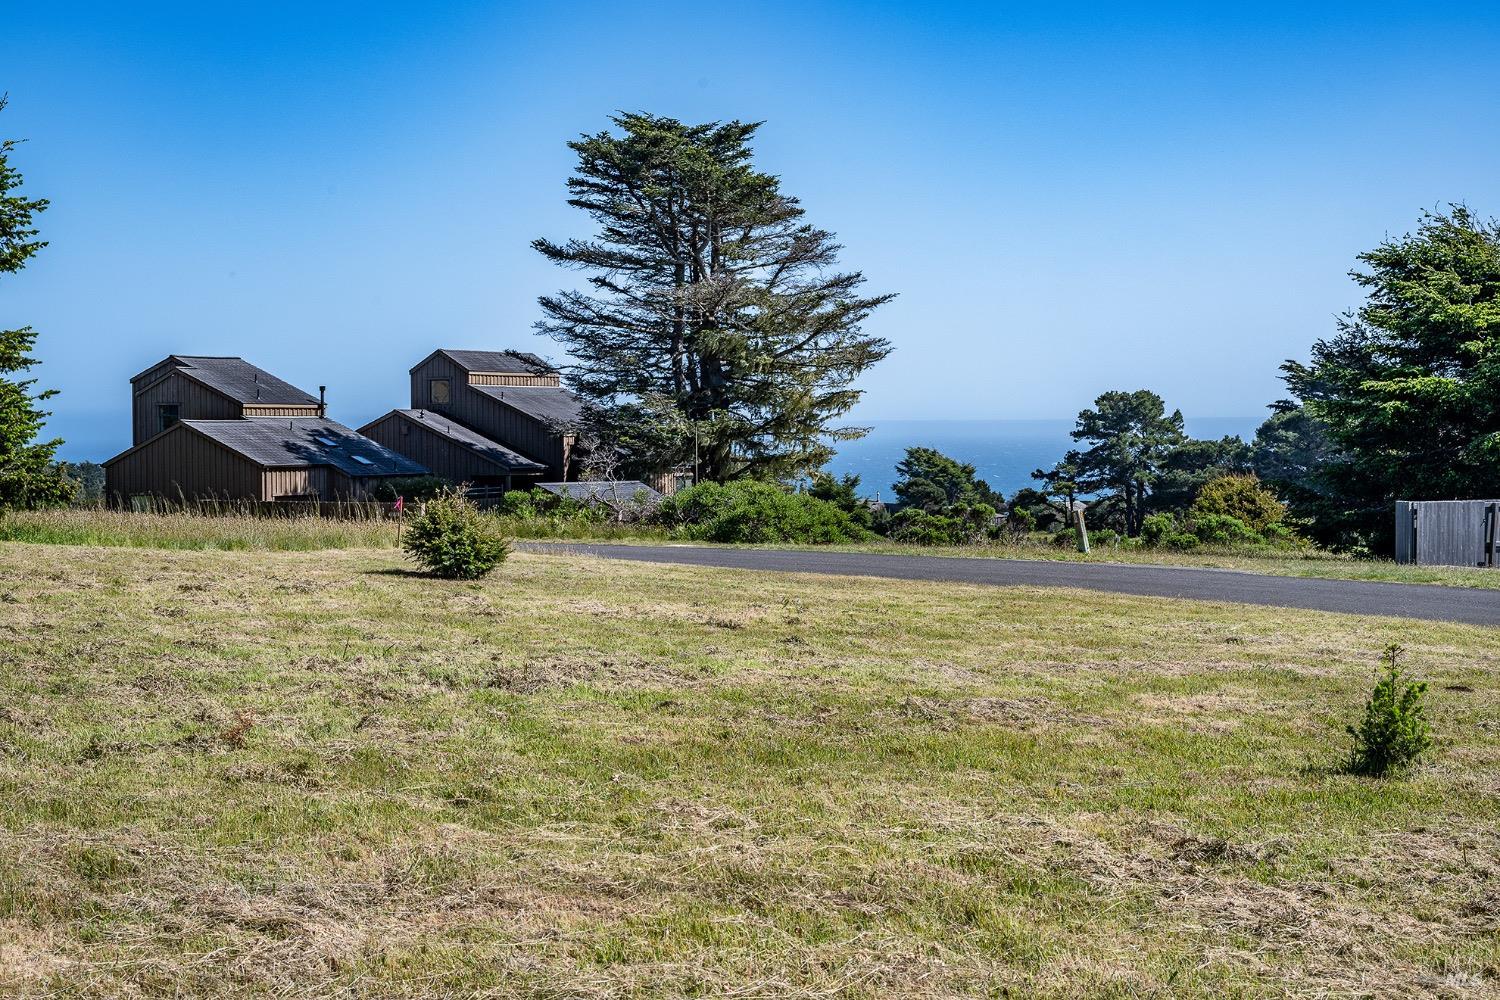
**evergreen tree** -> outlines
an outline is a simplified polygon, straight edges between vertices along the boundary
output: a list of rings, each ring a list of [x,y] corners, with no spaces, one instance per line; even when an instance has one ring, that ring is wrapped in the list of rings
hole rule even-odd
[[[1071,437],[1089,447],[1069,454],[1066,460],[1077,468],[1076,485],[1081,494],[1101,494],[1120,503],[1126,534],[1137,536],[1147,511],[1147,499],[1171,452],[1185,441],[1181,411],[1166,414],[1163,399],[1146,389],[1133,392],[1113,391],[1104,393],[1095,400],[1095,408],[1080,411]]]
[[[1357,523],[1349,521],[1337,492],[1325,476],[1334,465],[1339,452],[1329,438],[1326,426],[1293,401],[1283,400],[1271,405],[1272,414],[1257,430],[1252,446],[1252,470],[1286,504],[1291,518],[1301,531],[1322,547],[1341,549],[1356,547],[1361,544]]]
[[[852,384],[861,373],[890,353],[887,341],[861,334],[861,323],[892,295],[861,296],[862,274],[835,270],[839,247],[832,234],[805,223],[799,201],[781,191],[778,177],[754,169],[750,143],[759,123],[690,124],[645,114],[621,114],[611,119],[621,134],[605,131],[569,143],[579,160],[569,183],[569,204],[584,210],[600,227],[596,237],[556,243],[541,238],[532,245],[552,261],[587,272],[591,292],[567,291],[542,298],[539,331],[555,339],[577,360],[570,370],[573,388],[590,403],[597,434],[620,448],[635,471],[655,471],[692,460],[705,480],[744,477],[787,479],[814,471],[832,456],[831,442],[861,436],[864,430],[835,424],[862,395]]]
[[[0,331],[0,507],[36,507],[66,502],[74,494],[75,484],[60,472],[52,458],[61,440],[36,441],[48,415],[38,404],[56,394],[55,390],[32,392],[36,379],[15,378],[38,363],[30,356],[37,334],[29,327]],[[9,162],[17,140],[0,140],[0,275],[16,274],[46,243],[38,239],[33,217],[47,208],[47,200],[27,198],[19,193],[23,177]],[[7,101],[0,95],[0,112]]]
[[[1325,522],[1382,551],[1391,548],[1391,506],[1396,499],[1484,498],[1500,494],[1500,227],[1476,218],[1466,207],[1454,206],[1446,213],[1425,213],[1415,233],[1387,241],[1357,259],[1367,268],[1350,274],[1368,294],[1363,307],[1340,318],[1335,336],[1314,343],[1309,363],[1289,361],[1283,366],[1285,381],[1310,415],[1322,424],[1333,447],[1320,477],[1334,506],[1324,512]]]
[[[1078,493],[1079,453],[1071,449],[1051,470],[1035,469],[1030,476],[1042,484],[1042,489],[1036,492],[1057,516],[1063,527],[1072,526]]]
[[[1224,476],[1251,472],[1251,448],[1239,436],[1226,436],[1220,439],[1187,439],[1166,454],[1148,505],[1152,512],[1181,512],[1191,506],[1202,487],[1209,482]]]
[[[930,513],[942,513],[955,506],[971,507],[982,503],[998,510],[1003,509],[1004,499],[983,480],[977,478],[977,470],[972,464],[960,462],[931,448],[913,447],[906,449],[905,456],[896,466],[899,479],[894,485],[894,492],[904,507],[920,509]]]

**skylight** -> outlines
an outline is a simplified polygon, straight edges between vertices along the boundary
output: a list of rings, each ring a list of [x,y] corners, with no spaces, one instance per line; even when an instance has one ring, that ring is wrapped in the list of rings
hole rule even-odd
[[[330,447],[336,447],[337,443],[334,439],[324,436],[317,436],[315,440],[324,445]]]
[[[359,455],[351,455],[353,460],[364,465],[371,466],[375,464],[369,459]]]

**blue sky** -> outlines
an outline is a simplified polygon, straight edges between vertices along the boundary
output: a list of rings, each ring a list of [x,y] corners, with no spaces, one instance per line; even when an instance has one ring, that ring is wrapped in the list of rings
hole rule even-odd
[[[328,384],[333,416],[355,426],[406,400],[406,369],[435,346],[556,349],[532,335],[537,296],[577,282],[529,250],[530,239],[584,234],[588,221],[563,203],[571,136],[603,128],[611,110],[636,109],[688,119],[765,119],[757,156],[846,247],[844,263],[901,297],[868,324],[898,350],[866,379],[861,419],[1067,417],[1105,389],[1151,387],[1191,415],[1251,415],[1282,394],[1276,366],[1331,330],[1334,315],[1359,301],[1346,275],[1356,253],[1411,227],[1421,210],[1459,199],[1485,214],[1500,214],[1500,10],[1495,4],[1243,6],[1210,5],[884,4],[93,4],[10,0],[0,41],[0,88],[11,95],[0,134],[29,138],[16,157],[32,193],[54,201],[41,223],[51,244],[22,275],[0,280],[0,324],[37,327],[43,383],[61,388],[51,425],[72,458],[104,458],[127,443],[128,377],[170,351],[242,355],[305,387]]]

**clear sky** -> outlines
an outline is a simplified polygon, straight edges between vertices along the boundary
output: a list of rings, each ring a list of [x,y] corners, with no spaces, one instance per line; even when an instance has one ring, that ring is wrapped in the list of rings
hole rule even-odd
[[[407,400],[407,368],[435,347],[556,349],[532,335],[537,296],[577,282],[529,250],[530,239],[585,234],[588,220],[563,202],[571,136],[603,128],[613,109],[643,110],[690,120],[764,119],[757,160],[845,243],[845,265],[865,271],[871,290],[901,293],[868,324],[898,350],[864,380],[863,419],[1068,417],[1104,389],[1152,387],[1190,415],[1251,415],[1282,394],[1276,366],[1331,330],[1334,315],[1359,300],[1346,274],[1356,253],[1411,227],[1421,210],[1461,199],[1483,214],[1500,214],[1500,4],[1378,4],[860,4],[140,3],[4,0],[0,24],[0,88],[11,95],[0,134],[30,139],[15,155],[31,193],[54,201],[41,224],[51,244],[22,275],[0,281],[0,325],[37,327],[43,384],[61,388],[50,429],[68,438],[67,458],[104,458],[128,443],[129,377],[169,352],[242,355],[305,388],[328,384],[332,416],[355,426]]]

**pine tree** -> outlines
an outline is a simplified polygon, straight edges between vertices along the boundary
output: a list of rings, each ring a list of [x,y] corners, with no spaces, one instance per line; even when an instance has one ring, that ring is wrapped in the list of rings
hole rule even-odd
[[[861,296],[862,274],[835,270],[840,249],[832,234],[806,223],[798,200],[781,192],[779,178],[753,168],[750,142],[760,123],[691,124],[644,114],[622,114],[611,118],[622,134],[605,131],[569,143],[579,162],[568,184],[571,205],[584,210],[600,227],[596,237],[556,243],[541,238],[532,245],[552,261],[587,272],[591,292],[565,291],[539,300],[545,316],[537,329],[561,343],[577,361],[569,370],[573,386],[589,404],[596,428],[640,472],[657,471],[692,460],[704,479],[788,479],[820,468],[832,455],[831,442],[862,436],[864,429],[836,425],[861,396],[854,380],[891,351],[887,341],[861,333],[861,323],[891,295]]]
[[[57,394],[55,390],[32,392],[36,380],[14,378],[38,363],[31,356],[37,334],[29,327],[9,330],[0,330],[0,507],[35,507],[67,502],[77,486],[63,474],[52,459],[61,440],[41,441],[36,440],[48,414],[37,405]],[[0,140],[0,275],[17,273],[46,243],[37,239],[34,216],[47,208],[46,199],[30,199],[18,193],[23,177],[10,163],[10,155],[19,143],[15,140]],[[0,95],[0,112],[6,107],[6,99]]]
[[[1398,499],[1488,498],[1500,491],[1500,224],[1479,218],[1462,205],[1443,213],[1424,215],[1414,233],[1392,239],[1357,258],[1366,269],[1350,273],[1368,295],[1360,309],[1340,318],[1335,336],[1314,343],[1309,364],[1289,360],[1283,367],[1287,384],[1332,444],[1316,478],[1327,502],[1315,513],[1327,533],[1343,532],[1380,552],[1391,549],[1391,505]]]
[[[1171,453],[1186,440],[1180,410],[1167,415],[1162,398],[1146,389],[1133,392],[1114,391],[1103,393],[1095,401],[1095,408],[1080,411],[1071,437],[1090,446],[1069,454],[1068,461],[1076,467],[1076,487],[1080,493],[1106,493],[1122,505],[1125,530],[1131,537],[1139,535],[1147,510],[1147,500]]]

